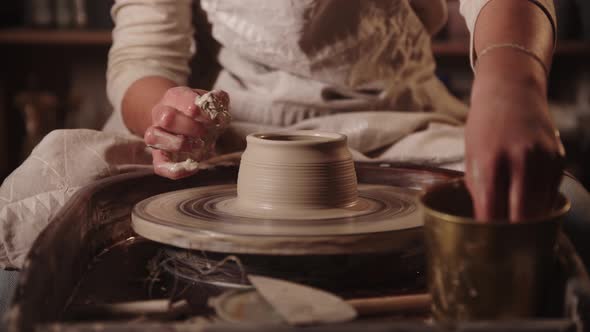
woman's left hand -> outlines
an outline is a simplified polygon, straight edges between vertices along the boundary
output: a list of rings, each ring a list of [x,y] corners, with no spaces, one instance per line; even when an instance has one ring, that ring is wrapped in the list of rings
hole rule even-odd
[[[548,212],[556,196],[562,175],[564,150],[556,130],[550,118],[546,93],[546,79],[542,67],[527,55],[511,50],[498,50],[497,53],[505,53],[506,57],[483,57],[478,61],[477,74],[473,89],[470,111],[466,127],[466,183],[473,197],[476,219],[483,221],[502,220],[520,221],[536,217]]]

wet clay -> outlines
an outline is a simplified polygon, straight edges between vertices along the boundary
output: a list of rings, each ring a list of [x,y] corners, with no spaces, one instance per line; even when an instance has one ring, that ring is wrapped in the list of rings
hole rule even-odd
[[[357,183],[352,157],[347,147],[346,135],[308,131],[293,131],[283,133],[255,134],[247,137],[247,147],[242,157],[237,185],[237,193],[236,208],[248,211],[250,216],[263,218],[271,216],[276,217],[282,216],[287,217],[296,212],[300,217],[307,213],[307,219],[323,218],[322,210],[333,210],[333,217],[341,216],[337,212],[337,208],[357,210],[369,209],[369,206],[359,206]]]
[[[174,163],[170,162],[166,163],[162,163],[156,167],[163,168],[164,168],[173,173],[186,172],[191,172],[199,168],[199,163],[191,158],[187,158],[185,161],[181,162]]]

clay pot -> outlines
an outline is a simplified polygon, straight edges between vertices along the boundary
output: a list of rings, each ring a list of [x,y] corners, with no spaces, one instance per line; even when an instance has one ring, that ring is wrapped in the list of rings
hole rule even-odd
[[[247,147],[242,157],[237,184],[237,205],[250,209],[254,208],[270,210],[317,209],[346,208],[356,204],[358,197],[356,176],[352,157],[347,147],[347,137],[341,134],[310,131],[292,131],[286,132],[252,134],[247,137]]]

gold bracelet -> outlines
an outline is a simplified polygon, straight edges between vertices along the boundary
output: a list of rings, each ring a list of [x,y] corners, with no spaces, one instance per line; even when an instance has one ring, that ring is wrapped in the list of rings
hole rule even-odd
[[[540,64],[547,78],[549,74],[549,71],[546,65],[542,59],[535,53],[531,50],[519,44],[511,43],[502,43],[500,44],[493,44],[484,48],[478,55],[478,59],[484,56],[491,51],[502,48],[509,48],[514,49],[530,56]],[[477,67],[477,62],[476,65]]]

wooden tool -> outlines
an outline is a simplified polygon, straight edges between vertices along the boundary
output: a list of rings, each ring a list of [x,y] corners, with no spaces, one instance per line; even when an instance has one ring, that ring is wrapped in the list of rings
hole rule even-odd
[[[352,306],[360,316],[367,316],[399,312],[416,312],[427,311],[430,309],[431,301],[431,296],[428,294],[414,294],[410,295],[405,295],[367,298],[363,298],[346,300],[345,302]]]
[[[186,300],[181,300],[176,302],[172,302],[168,299],[158,299],[152,300],[112,303],[98,304],[80,305],[70,309],[70,313],[74,316],[79,317],[84,317],[85,319],[94,318],[105,319],[106,317],[111,318],[124,318],[144,316],[149,317],[157,317],[161,319],[176,317],[189,311],[190,307]]]
[[[288,324],[295,325],[303,325],[344,322],[354,319],[358,316],[365,316],[389,313],[404,312],[426,311],[430,308],[431,299],[429,294],[421,294],[368,298],[345,300],[331,293],[311,287],[272,278],[249,275],[249,280],[259,293]]]

